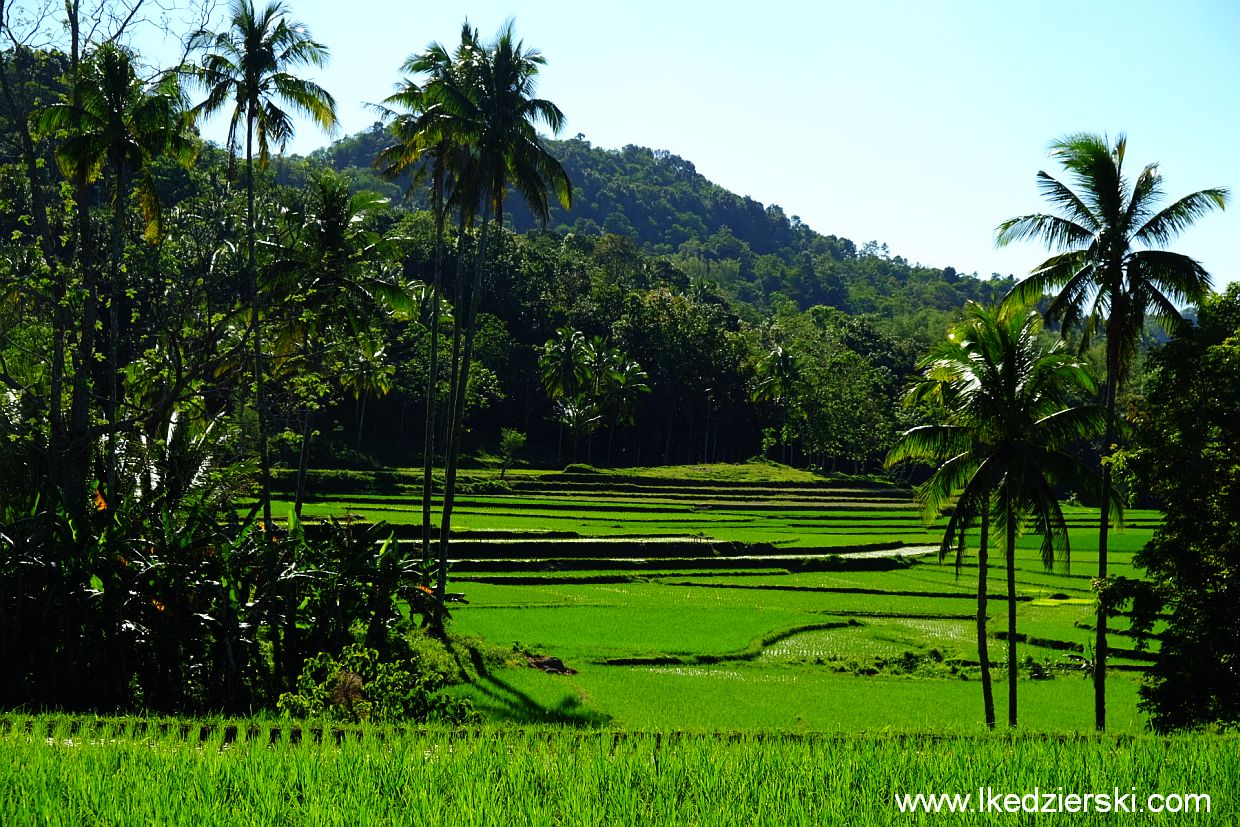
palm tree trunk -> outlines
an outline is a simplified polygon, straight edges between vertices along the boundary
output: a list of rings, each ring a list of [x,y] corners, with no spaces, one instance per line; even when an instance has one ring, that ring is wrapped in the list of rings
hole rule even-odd
[[[985,717],[987,727],[992,730],[996,727],[996,720],[987,632],[988,574],[989,501],[987,495],[982,515],[978,564],[977,619],[977,635]]]
[[[369,394],[369,390],[362,390],[358,420],[357,446],[360,450],[362,443],[364,428],[365,415]]]
[[[254,117],[252,111],[247,114],[246,159],[247,214],[247,289],[249,294],[251,317],[252,354],[260,468],[260,490],[265,531],[269,537],[272,529],[271,484],[271,469],[267,428],[265,391],[262,364],[262,346],[260,326],[258,279],[257,274],[255,246],[255,188],[253,172],[252,143]]]
[[[617,421],[614,418],[610,424],[607,449],[606,464],[608,468],[612,467],[612,452]]]
[[[437,388],[438,356],[438,344],[440,320],[440,290],[442,279],[445,216],[442,171],[437,169],[434,184],[434,197],[436,216],[436,232],[432,294],[431,337],[426,396],[426,415],[423,452],[422,525],[422,577],[428,577],[431,554],[431,524],[432,478],[435,444],[435,392]]]
[[[303,419],[303,426],[296,481],[296,487],[294,507],[294,512],[297,518],[301,519],[305,492],[305,483],[308,470],[308,454],[312,431],[313,410],[308,406]]]
[[[1098,583],[1105,583],[1108,571],[1108,535],[1110,523],[1110,502],[1112,494],[1112,479],[1110,457],[1115,436],[1116,401],[1118,380],[1117,351],[1118,337],[1112,337],[1107,340],[1108,360],[1106,390],[1106,422],[1103,453],[1102,482],[1102,501],[1100,507],[1098,565]],[[1099,598],[1096,619],[1094,675],[1095,709],[1095,725],[1098,732],[1106,729],[1106,701],[1107,617],[1105,602]]]
[[[114,154],[112,160],[114,172],[113,211],[111,246],[111,265],[108,322],[108,362],[105,376],[108,383],[107,408],[106,414],[107,442],[105,476],[105,488],[110,505],[115,508],[120,504],[117,492],[117,461],[119,353],[119,324],[122,317],[121,306],[121,261],[123,253],[124,187],[123,161]]]
[[[475,262],[474,274],[466,316],[465,336],[451,409],[445,463],[445,483],[441,516],[440,541],[440,553],[435,592],[438,603],[442,606],[446,593],[449,542],[460,442],[463,431],[464,412],[476,329],[477,309],[480,299],[482,277],[485,266],[490,230],[490,199],[488,198],[484,210],[482,227]],[[441,615],[436,620],[435,627],[442,629],[443,619]]]
[[[1008,708],[1009,726],[1013,728],[1017,727],[1017,680],[1018,674],[1016,628],[1015,552],[1016,544],[1016,506],[1012,495],[1007,493],[1007,539],[1006,552],[1008,612]]]
[[[258,433],[260,492],[263,516],[264,553],[273,590],[278,577],[277,548],[271,541],[273,526],[271,499],[271,472],[268,439],[260,325],[259,298],[255,245],[255,189],[253,171],[252,143],[254,117],[252,111],[247,111],[246,159],[247,217],[247,288],[250,311],[251,356],[255,390],[255,411]],[[285,673],[286,659],[280,620],[279,597],[272,599],[268,617],[268,626],[271,639],[275,686],[282,690],[291,683]]]

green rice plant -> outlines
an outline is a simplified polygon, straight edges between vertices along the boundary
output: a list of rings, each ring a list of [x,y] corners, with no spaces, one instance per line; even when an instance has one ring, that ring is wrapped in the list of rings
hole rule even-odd
[[[989,824],[1004,818],[1023,823],[1033,817],[976,812],[920,816],[901,814],[895,795],[926,793],[977,794],[978,787],[1002,792],[1133,793],[1143,806],[1150,794],[1209,794],[1211,813],[1177,814],[1169,820],[1189,824],[1232,823],[1240,795],[1240,751],[1236,736],[1190,735],[1162,739],[1140,735],[1062,736],[908,733],[872,727],[868,733],[827,734],[589,730],[550,728],[400,731],[362,726],[331,736],[238,722],[236,739],[181,737],[179,725],[151,734],[65,743],[14,726],[0,734],[0,822],[7,824],[365,824],[369,823],[536,824],[832,824],[879,825],[909,823]],[[1151,823],[1150,814],[1093,813],[1061,817],[1075,824]],[[843,697],[839,686],[857,680],[835,676],[822,683],[826,708],[862,699]],[[1034,708],[1061,701],[1052,682],[1031,688],[1024,706]],[[728,699],[742,702],[746,690],[770,701],[768,690],[781,684],[743,684]],[[870,683],[870,704],[881,710],[890,697],[882,687],[909,682]],[[693,675],[663,675],[663,687],[701,685]],[[901,706],[933,711],[936,697],[930,694]]]

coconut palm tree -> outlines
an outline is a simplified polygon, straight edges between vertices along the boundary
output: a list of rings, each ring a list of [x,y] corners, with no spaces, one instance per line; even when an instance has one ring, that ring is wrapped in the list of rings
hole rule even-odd
[[[442,303],[440,299],[444,253],[445,224],[450,206],[449,189],[461,171],[468,168],[468,149],[462,142],[463,127],[439,101],[448,96],[442,87],[450,85],[464,86],[469,82],[462,75],[468,71],[477,42],[476,32],[466,22],[462,27],[461,44],[455,57],[437,42],[430,44],[424,52],[409,56],[401,70],[413,76],[427,76],[425,85],[407,77],[379,108],[382,115],[393,120],[390,127],[396,142],[379,151],[374,164],[387,178],[395,178],[413,172],[411,185],[428,174],[431,180],[431,199],[435,222],[435,244],[430,328],[431,336],[426,398],[426,411],[423,452],[423,491],[422,569],[427,572],[430,566],[432,474],[435,450],[436,391],[438,386],[438,353]]]
[[[622,358],[611,374],[609,382],[603,389],[603,407],[608,412],[609,430],[607,453],[607,465],[611,467],[614,436],[618,425],[632,425],[635,420],[635,410],[640,394],[651,392],[648,373],[635,361]]]
[[[259,167],[267,166],[272,146],[282,150],[294,133],[292,115],[279,105],[309,117],[330,134],[336,127],[335,101],[329,93],[314,82],[295,76],[290,70],[311,66],[322,67],[328,56],[328,48],[313,39],[303,23],[288,20],[288,10],[282,2],[270,2],[260,11],[251,0],[232,0],[228,30],[217,33],[201,29],[192,36],[191,48],[205,50],[200,63],[191,73],[206,90],[206,98],[194,108],[195,116],[207,117],[231,107],[227,140],[230,148],[236,146],[239,130],[244,130],[246,167],[247,291],[251,309],[250,328],[258,425],[263,509],[266,525],[271,523],[270,461],[264,407],[261,336],[259,329],[259,296],[255,246],[255,215],[254,152],[257,144]]]
[[[89,184],[107,171],[111,209],[110,282],[106,317],[108,342],[106,415],[108,433],[105,490],[114,508],[116,492],[120,341],[120,328],[130,314],[126,311],[122,264],[129,194],[135,192],[144,221],[146,239],[156,242],[162,234],[162,215],[149,163],[159,156],[170,156],[187,166],[195,157],[195,147],[176,76],[168,73],[151,86],[138,77],[129,51],[109,41],[91,53],[83,63],[77,77],[77,90],[70,101],[47,106],[37,117],[36,131],[41,134],[64,134],[55,154],[59,165],[69,179]]]
[[[350,192],[350,180],[328,169],[314,176],[305,188],[305,204],[283,213],[275,237],[275,257],[266,271],[280,293],[291,296],[288,304],[297,309],[281,320],[274,349],[277,358],[287,358],[297,369],[321,370],[333,345],[347,349],[375,349],[369,342],[373,338],[372,323],[387,311],[412,312],[415,303],[391,270],[396,248],[394,239],[375,228],[376,219],[388,208],[388,200],[370,191]],[[315,404],[311,400],[304,411],[294,510],[298,519],[301,515]]]
[[[549,397],[556,403],[577,397],[587,385],[589,377],[589,368],[586,357],[587,343],[583,333],[568,327],[556,328],[554,337],[546,341],[538,355],[537,362],[543,386]],[[565,410],[557,405],[556,409],[559,432],[557,439],[557,460],[562,456],[562,436],[565,419],[560,415]]]
[[[1102,469],[1102,511],[1099,527],[1098,583],[1107,582],[1109,506],[1112,481],[1110,458],[1116,439],[1116,393],[1131,367],[1147,315],[1168,328],[1182,320],[1177,305],[1199,302],[1210,290],[1210,276],[1195,259],[1161,249],[1186,228],[1213,209],[1224,209],[1229,193],[1224,187],[1199,190],[1165,206],[1159,165],[1149,163],[1130,179],[1124,168],[1127,140],[1121,134],[1112,145],[1105,136],[1082,133],[1063,137],[1051,144],[1051,155],[1062,164],[1070,177],[1067,184],[1040,170],[1038,187],[1057,212],[1016,216],[997,227],[998,246],[1025,239],[1039,240],[1055,253],[1012,289],[1008,299],[1020,305],[1053,292],[1047,317],[1058,322],[1064,335],[1079,325],[1082,329],[1081,348],[1087,347],[1092,334],[1103,328],[1106,338],[1105,428]],[[1094,671],[1096,728],[1105,729],[1105,686],[1107,649],[1105,600],[1098,601]]]
[[[1028,529],[1042,535],[1041,560],[1048,569],[1058,560],[1068,561],[1070,549],[1067,528],[1054,486],[1062,481],[1088,485],[1094,475],[1067,448],[1098,433],[1104,424],[1104,410],[1098,406],[1068,406],[1071,396],[1095,389],[1084,364],[1067,353],[1062,342],[1046,349],[1040,341],[1042,318],[1035,312],[1010,305],[997,310],[970,303],[960,324],[921,361],[922,378],[909,393],[909,401],[936,400],[942,405],[944,423],[917,427],[904,433],[886,459],[889,466],[909,460],[938,463],[937,468],[916,494],[927,519],[950,512],[940,550],[941,559],[953,549],[962,554],[967,531],[980,520],[982,537],[979,562],[977,631],[987,725],[994,726],[993,700],[990,696],[986,627],[988,542],[992,525],[1005,540],[1008,611],[1008,724],[1017,725],[1017,696],[1015,551],[1018,536]]]
[[[436,101],[443,103],[445,111],[459,126],[472,163],[459,177],[457,202],[462,214],[480,204],[482,221],[469,300],[464,309],[464,342],[458,361],[455,357],[449,409],[448,439],[445,455],[445,489],[441,520],[440,555],[436,594],[441,600],[446,590],[446,564],[458,458],[483,274],[488,258],[492,219],[502,229],[504,200],[510,190],[521,196],[536,217],[547,220],[552,191],[566,208],[571,205],[571,184],[561,164],[548,152],[535,128],[540,122],[557,134],[565,121],[562,112],[550,101],[534,97],[538,71],[546,61],[540,52],[515,39],[512,21],[508,21],[488,48],[476,49],[476,41],[463,44],[457,59],[460,64],[458,82],[436,86]]]

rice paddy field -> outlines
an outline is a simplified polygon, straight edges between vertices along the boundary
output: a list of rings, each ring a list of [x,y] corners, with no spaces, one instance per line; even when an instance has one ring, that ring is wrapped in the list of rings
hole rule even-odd
[[[939,527],[923,525],[908,489],[861,479],[831,479],[783,466],[756,463],[606,471],[511,472],[503,484],[486,471],[462,480],[470,491],[456,500],[450,588],[469,601],[453,607],[453,630],[522,652],[558,657],[576,674],[552,674],[524,668],[494,670],[458,690],[496,722],[556,723],[641,730],[827,732],[921,731],[975,733],[983,729],[977,666],[975,560],[969,554],[960,567],[938,560]],[[1092,727],[1092,575],[1096,568],[1095,511],[1068,505],[1072,555],[1049,572],[1041,564],[1037,537],[1022,538],[1016,566],[1021,728],[1036,732],[1077,732]],[[418,536],[422,511],[415,470],[385,494],[333,493],[306,505],[307,516],[387,521],[404,543]],[[1137,706],[1137,684],[1158,645],[1155,638],[1138,647],[1122,617],[1113,619],[1109,724],[1116,731],[1138,733],[1145,725]],[[1001,554],[992,549],[990,645],[1001,721],[1007,719],[1001,683],[1006,673],[1006,577]],[[1111,573],[1137,577],[1130,557],[1146,543],[1161,517],[1155,512],[1132,511],[1123,530],[1111,536]]]
[[[1059,815],[1066,823],[1240,823],[1240,741],[1229,735],[1152,736],[1146,732],[1136,689],[1159,641],[1136,645],[1122,616],[1112,619],[1108,734],[1092,734],[1091,652],[1096,534],[1092,510],[1069,506],[1072,558],[1046,571],[1034,536],[1022,538],[1016,560],[1020,729],[1006,732],[1006,572],[992,549],[989,643],[1000,732],[985,730],[977,665],[975,567],[972,552],[959,567],[937,559],[938,527],[923,525],[906,488],[758,464],[596,472],[475,474],[457,503],[449,587],[468,602],[451,604],[454,635],[513,653],[506,667],[474,662],[473,680],[449,690],[471,700],[482,719],[471,729],[298,726],[279,721],[175,721],[0,715],[0,824],[735,824],[1041,823],[1056,816],[988,809],[978,794],[1109,794],[1110,810]],[[307,504],[305,517],[387,522],[400,542],[415,542],[422,520],[416,472],[394,473],[388,490],[322,493]],[[1135,510],[1112,540],[1111,573],[1140,576],[1130,561],[1159,524],[1160,514]],[[904,812],[929,805],[899,796],[969,794],[964,812]],[[560,675],[524,666],[531,655],[558,657],[568,669]],[[1179,812],[1152,813],[1154,794],[1173,797]]]

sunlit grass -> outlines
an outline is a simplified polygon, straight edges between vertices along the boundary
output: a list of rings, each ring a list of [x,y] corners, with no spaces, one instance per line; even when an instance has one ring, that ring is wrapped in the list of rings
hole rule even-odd
[[[0,735],[0,822],[7,824],[464,824],[844,824],[865,826],[919,821],[898,813],[892,796],[898,793],[975,792],[979,786],[1025,794],[1037,787],[1082,793],[1134,789],[1141,793],[1201,792],[1211,795],[1210,816],[1179,815],[1169,820],[1189,824],[1230,823],[1240,796],[1240,747],[1234,737],[1186,736],[1170,739],[1141,736],[1034,737],[981,734],[975,718],[945,718],[942,697],[956,691],[949,682],[868,682],[825,674],[799,707],[783,707],[784,682],[748,682],[653,671],[634,673],[626,697],[654,694],[670,706],[650,716],[679,715],[694,723],[703,722],[698,710],[733,709],[736,719],[765,715],[766,731],[731,735],[655,732],[635,734],[550,728],[411,731],[365,729],[342,739],[292,741],[288,731],[272,745],[266,734],[229,743],[167,735],[72,740],[17,728]],[[864,734],[796,736],[818,717],[831,718],[864,709],[872,720]],[[1076,723],[1062,697],[1064,684],[1031,687],[1022,700],[1026,709],[1058,708],[1064,730]],[[932,817],[953,824],[994,824],[994,814]],[[1072,818],[1072,823],[1132,823],[1113,814]],[[968,734],[898,735],[912,721],[923,721],[922,730]],[[589,693],[593,678],[583,672],[579,683],[560,691]],[[643,719],[618,708],[616,720],[639,727]],[[535,672],[533,682],[558,680]]]

